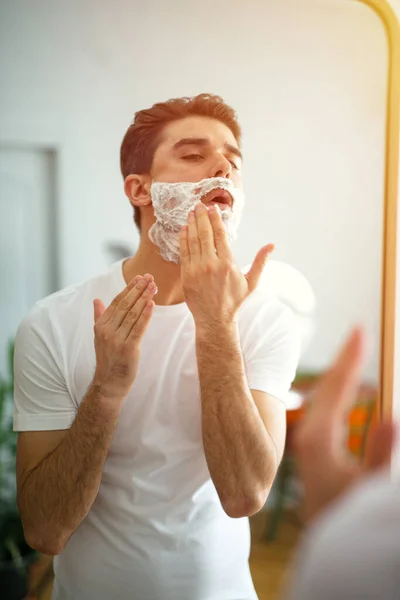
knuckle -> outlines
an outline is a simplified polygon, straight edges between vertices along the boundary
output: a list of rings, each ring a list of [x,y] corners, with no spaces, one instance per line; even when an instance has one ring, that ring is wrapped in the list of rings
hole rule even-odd
[[[129,337],[129,346],[130,352],[139,345],[144,331],[144,329],[141,322],[139,320],[133,327]]]
[[[130,303],[127,299],[123,299],[119,304],[119,308],[124,311],[127,311],[130,307]]]
[[[110,337],[110,332],[107,327],[102,327],[100,331],[100,336],[104,341],[108,341]]]
[[[130,322],[134,320],[136,318],[137,312],[136,308],[131,308],[127,313],[125,319],[129,321]]]
[[[219,268],[219,274],[224,277],[226,278],[227,277],[232,273],[232,267],[230,263],[225,262],[221,262]]]
[[[207,260],[204,265],[204,269],[206,273],[210,274],[214,272],[215,270],[215,264],[213,261],[209,260]]]
[[[102,328],[98,331],[98,335],[97,333],[99,339],[104,342],[108,342],[109,340],[109,333],[106,328]]]
[[[140,327],[137,323],[133,328],[130,335],[131,341],[131,342],[136,343],[141,334]]]

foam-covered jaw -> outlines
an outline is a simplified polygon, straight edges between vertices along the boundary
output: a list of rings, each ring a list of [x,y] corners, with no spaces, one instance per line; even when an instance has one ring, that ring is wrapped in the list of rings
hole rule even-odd
[[[149,231],[149,237],[152,242],[159,246],[161,255],[167,260],[179,263],[179,236],[180,228],[187,223],[189,214],[204,197],[206,206],[214,203],[220,212],[230,242],[236,238],[244,203],[244,195],[242,191],[234,186],[231,180],[221,177],[215,177],[202,180],[198,182],[179,182],[175,183],[153,182],[150,189],[154,213],[156,221]],[[215,201],[220,196],[221,202]]]

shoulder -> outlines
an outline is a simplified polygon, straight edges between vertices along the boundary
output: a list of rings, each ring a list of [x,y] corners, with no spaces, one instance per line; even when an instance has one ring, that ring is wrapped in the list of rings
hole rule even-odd
[[[306,347],[314,332],[314,318],[316,303],[314,292],[310,284],[303,274],[293,267],[283,262],[270,260],[266,265],[257,287],[242,306],[238,316],[242,336],[251,335],[251,331],[258,337],[262,337],[272,343],[279,343],[284,341],[293,347],[301,347],[301,352]],[[247,272],[249,267],[244,267],[242,271]]]
[[[291,308],[294,313],[299,316],[309,317],[314,313],[316,306],[316,298],[312,286],[304,275],[294,267],[281,261],[269,260],[265,266],[259,281],[254,298],[275,299],[280,301],[283,305]],[[249,265],[241,269],[245,274],[249,269]]]
[[[400,482],[393,479],[387,469],[363,478],[347,494],[342,496],[316,520],[314,524],[310,529],[309,536],[322,546],[327,543],[329,537],[331,541],[339,540],[345,530],[353,541],[363,536],[367,542],[367,537],[379,539],[380,535],[385,535],[385,523],[394,526],[400,550],[400,511],[398,507],[398,498],[400,491]],[[364,527],[368,521],[368,528]]]
[[[325,511],[315,522],[309,531],[309,535],[322,540],[327,535],[338,538],[341,534],[340,529],[345,529],[349,531],[355,531],[361,524],[365,525],[365,518],[379,517],[386,521],[387,514],[395,512],[394,521],[400,523],[400,512],[397,505],[397,499],[400,492],[400,482],[393,479],[387,469],[361,479],[347,494],[342,496]],[[368,532],[373,532],[371,527]],[[374,520],[371,524],[373,527]]]
[[[400,582],[398,575],[400,564],[400,512],[398,508],[398,498],[400,490],[400,483],[392,481],[388,473],[379,473],[361,482],[350,492],[341,498],[317,519],[307,532],[302,543],[297,552],[297,558],[292,578],[292,594],[288,596],[293,600],[305,600],[321,593],[326,600],[342,597],[372,598],[379,597],[387,599],[396,597],[390,594]]]
[[[248,317],[255,318],[259,315],[268,316],[272,318],[276,318],[284,315],[288,316],[293,314],[293,310],[275,294],[267,291],[263,287],[258,287],[250,294],[241,307],[240,314],[242,318]]]
[[[298,337],[299,333],[298,323],[294,311],[275,295],[262,289],[256,289],[246,300],[239,311],[238,316],[239,328],[242,334],[246,337],[253,334],[259,336],[273,338],[277,336],[280,337],[289,333]]]

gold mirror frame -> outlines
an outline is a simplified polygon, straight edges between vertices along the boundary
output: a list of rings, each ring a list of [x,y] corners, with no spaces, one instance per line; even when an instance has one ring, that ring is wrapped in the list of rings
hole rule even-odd
[[[390,4],[385,0],[355,0],[371,8],[378,16],[384,27],[388,43],[388,66],[385,137],[384,211],[383,220],[382,292],[381,299],[380,371],[380,399],[378,405],[378,418],[391,418],[393,406],[395,323],[396,274],[397,218],[398,186],[399,152],[400,108],[400,24]]]

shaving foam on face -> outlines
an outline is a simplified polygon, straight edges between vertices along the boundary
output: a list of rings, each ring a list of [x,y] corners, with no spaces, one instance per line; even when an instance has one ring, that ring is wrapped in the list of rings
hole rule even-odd
[[[180,260],[179,241],[181,227],[187,223],[189,214],[202,199],[206,195],[213,190],[220,189],[228,191],[232,198],[233,202],[232,208],[228,207],[222,210],[216,205],[219,210],[230,242],[236,239],[245,200],[242,190],[234,186],[231,180],[220,177],[201,180],[200,182],[181,182],[175,183],[153,182],[150,189],[153,207],[156,221],[149,230],[149,237],[152,242],[159,247],[161,255],[165,260],[179,264]]]

